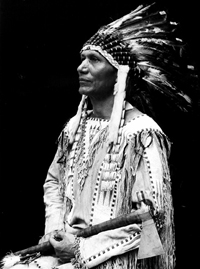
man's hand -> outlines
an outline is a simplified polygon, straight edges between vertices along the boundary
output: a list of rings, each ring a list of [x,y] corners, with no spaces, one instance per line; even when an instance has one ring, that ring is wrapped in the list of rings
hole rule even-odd
[[[67,233],[66,233],[62,231],[58,231],[56,234],[52,234],[49,239],[50,242],[54,248],[57,258],[59,258],[60,262],[62,263],[69,262],[73,257],[74,259],[74,245],[75,239],[74,235]]]

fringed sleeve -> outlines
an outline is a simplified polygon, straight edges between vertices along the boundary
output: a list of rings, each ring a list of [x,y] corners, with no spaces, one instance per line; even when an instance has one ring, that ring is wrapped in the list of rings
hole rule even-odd
[[[139,261],[141,269],[156,269],[160,268],[165,269],[172,269],[175,265],[175,254],[174,221],[173,217],[174,213],[172,200],[170,175],[168,163],[168,158],[170,150],[170,144],[166,136],[161,131],[149,129],[142,132],[142,141],[139,142],[143,149],[143,153],[138,164],[135,180],[132,191],[132,201],[138,209],[143,202],[152,210],[157,229],[159,233],[164,250],[164,254],[159,256]]]
[[[168,169],[166,150],[164,147],[164,140],[166,140],[164,135],[157,131],[150,130],[146,130],[141,133],[138,142],[142,148],[142,155],[138,163],[136,173],[135,180],[132,191],[132,202],[136,204],[138,208],[141,202],[143,202],[150,207],[154,214],[155,215],[164,211],[164,191],[163,187],[167,180],[170,181],[170,177]]]
[[[67,134],[66,136],[67,124],[59,138],[57,151],[55,155],[54,159],[49,168],[46,179],[44,185],[44,193],[45,215],[45,234],[50,232],[54,230],[59,230],[64,229],[64,217],[67,213],[68,206],[70,201],[66,200],[64,193],[65,189],[65,174],[66,160],[68,152],[68,148],[69,144]]]
[[[128,252],[138,248],[140,240],[140,236],[141,230],[138,224],[132,224],[127,226],[99,233],[97,235],[86,238],[77,238],[76,243],[75,249],[75,254],[76,258],[72,260],[72,264],[73,264],[75,268],[93,268],[93,267],[101,269],[118,269],[127,268],[127,260],[119,259],[117,257],[124,255]]]

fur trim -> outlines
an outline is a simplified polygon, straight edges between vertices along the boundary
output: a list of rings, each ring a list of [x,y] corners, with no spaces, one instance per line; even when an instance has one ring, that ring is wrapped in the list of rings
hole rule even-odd
[[[129,66],[119,66],[117,77],[117,83],[115,84],[114,93],[114,103],[110,120],[109,126],[108,141],[108,145],[112,144],[110,143],[116,144],[117,142],[120,125],[122,117],[123,114],[122,114],[125,97],[125,95],[126,81],[129,69]]]

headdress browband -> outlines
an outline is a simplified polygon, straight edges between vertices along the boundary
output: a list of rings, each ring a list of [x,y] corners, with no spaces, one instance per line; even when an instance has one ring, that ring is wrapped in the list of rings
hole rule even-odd
[[[105,50],[103,50],[100,46],[92,45],[88,45],[90,44],[86,45],[82,48],[82,51],[87,50],[93,50],[98,52],[113,66],[117,69],[119,68],[119,63],[113,58],[111,54],[110,54]]]

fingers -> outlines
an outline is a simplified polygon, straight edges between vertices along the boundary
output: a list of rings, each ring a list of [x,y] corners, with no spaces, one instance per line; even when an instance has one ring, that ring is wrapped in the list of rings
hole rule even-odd
[[[58,231],[58,232],[51,235],[49,239],[50,243],[55,247],[60,246],[62,242],[60,241],[63,241],[65,238],[66,237],[64,232],[62,231]]]
[[[50,244],[53,246],[55,253],[56,256],[62,264],[63,263],[70,261],[73,257],[74,259],[74,239],[75,241],[74,235],[69,234],[62,231],[58,231],[57,233],[52,234],[50,238],[49,239]]]
[[[56,234],[52,236],[51,235],[50,240],[52,238],[57,241],[62,241],[63,240],[63,236],[60,235],[60,234]]]

